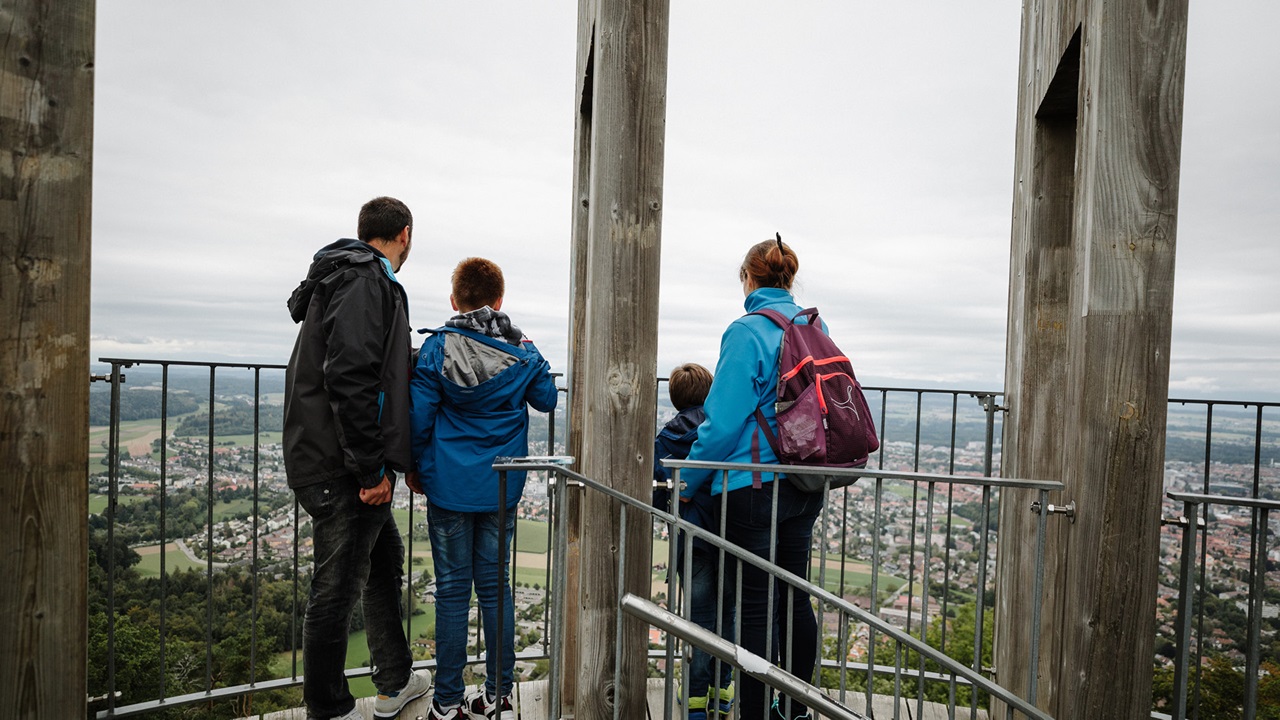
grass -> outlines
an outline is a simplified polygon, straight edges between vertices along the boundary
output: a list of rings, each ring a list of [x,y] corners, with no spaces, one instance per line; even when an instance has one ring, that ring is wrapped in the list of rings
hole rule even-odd
[[[219,435],[215,436],[215,442],[221,445],[230,444],[236,446],[244,446],[251,447],[254,443],[254,435],[251,433],[247,434],[233,435]],[[282,433],[277,431],[260,431],[258,435],[260,445],[264,445],[282,442]]]
[[[363,630],[349,634],[345,667],[349,669],[369,666],[370,659],[367,643],[367,634]],[[434,636],[435,620],[435,607],[428,603],[419,606],[424,613],[411,618],[411,623],[406,623],[406,630],[411,630],[416,639],[430,639]],[[348,679],[351,693],[357,698],[375,695],[377,691],[370,676]],[[293,653],[290,649],[276,654],[272,666],[273,673],[281,678],[291,674]],[[302,654],[299,650],[298,673],[302,673]]]
[[[252,498],[238,498],[229,502],[215,502],[214,507],[213,516],[215,523],[221,522],[236,515],[248,515],[252,513],[253,509],[253,502]]]
[[[162,421],[158,418],[130,421],[122,421],[119,425],[119,442],[122,449],[149,436],[155,436],[150,440],[159,439]],[[96,467],[107,455],[106,445],[110,439],[110,430],[108,426],[92,426],[89,433],[89,460],[91,468]],[[250,446],[254,445],[254,435],[249,433],[234,435],[215,435],[215,444],[221,445]],[[265,445],[282,442],[282,433],[278,431],[260,431],[258,435],[259,445]],[[189,415],[202,412],[207,403],[202,403],[199,410],[187,414],[169,416],[168,429],[171,434],[183,419]],[[160,453],[150,452],[150,441],[146,450],[158,462]],[[191,438],[197,441],[206,439],[205,434]]]
[[[192,569],[204,571],[207,567],[204,562],[194,562],[171,542],[166,548],[165,555],[165,563],[168,573],[172,574],[177,571]],[[160,577],[160,558],[159,545],[153,545],[135,548],[141,558],[139,563],[135,566],[141,576],[146,577]]]
[[[88,505],[88,513],[92,515],[100,515],[105,512],[108,502],[108,495],[104,494],[90,494]],[[143,501],[147,497],[136,495],[122,495],[118,494],[117,497],[118,504],[123,505],[131,504]]]
[[[123,449],[131,443],[154,433],[159,438],[160,424],[159,418],[133,421],[122,421],[119,425],[119,443]],[[106,426],[95,426],[90,428],[89,437],[89,456],[90,466],[93,467],[108,455],[106,445],[110,440],[110,428]]]

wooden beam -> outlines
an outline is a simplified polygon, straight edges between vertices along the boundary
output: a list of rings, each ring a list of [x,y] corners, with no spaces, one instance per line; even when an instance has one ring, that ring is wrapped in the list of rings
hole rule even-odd
[[[567,436],[567,451],[573,457],[582,459],[586,396],[582,391],[587,347],[586,320],[589,244],[592,123],[593,55],[596,5],[591,2],[579,2],[575,102],[574,176],[571,211],[571,308],[567,378],[569,430]],[[551,709],[561,717],[573,717],[577,686],[579,635],[578,609],[580,605],[581,521],[580,494],[569,491],[559,521],[566,524],[565,595],[559,626],[562,640],[560,657],[554,659],[559,669],[557,695],[559,706]]]
[[[1002,472],[1011,476],[1063,480],[1066,488],[1053,504],[1076,503],[1076,522],[1050,517],[1046,542],[1044,603],[1041,626],[1030,626],[1035,550],[1035,522],[1026,493],[1007,493],[1001,504],[1001,541],[997,566],[996,668],[1001,684],[1025,696],[1030,687],[1030,637],[1040,637],[1036,703],[1055,717],[1132,718],[1150,714],[1166,410],[1187,17],[1187,0],[1135,3],[1100,0],[1037,0],[1024,6],[1006,372],[1008,416],[1004,429]]]
[[[90,256],[95,4],[92,0],[15,0],[0,7],[4,53],[0,57],[0,370],[3,376],[0,409],[0,532],[5,580],[0,585],[0,718],[81,718],[86,716],[87,672],[87,508]]]
[[[575,199],[583,209],[575,212],[575,240],[581,238],[585,222],[585,244],[575,244],[575,303],[571,408],[580,420],[579,467],[583,473],[647,503],[651,497],[653,432],[656,409],[656,360],[667,54],[668,1],[664,0],[584,0],[580,3],[578,157]],[[651,528],[647,514],[631,512],[623,523],[618,503],[591,493],[582,500],[575,717],[584,720],[619,717],[644,717],[647,659],[647,626],[631,617],[619,618],[618,601],[623,591],[648,595]],[[625,563],[619,553],[624,541],[627,549]],[[580,23],[591,20],[589,34]]]

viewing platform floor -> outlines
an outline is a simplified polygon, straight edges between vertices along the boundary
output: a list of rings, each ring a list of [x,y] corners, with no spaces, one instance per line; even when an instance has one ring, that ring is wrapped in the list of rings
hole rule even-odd
[[[548,720],[548,685],[546,680],[517,682],[514,702],[518,720]],[[915,699],[903,699],[898,702],[898,717],[910,717],[914,720],[946,720],[951,716],[944,704],[925,701],[922,714],[916,715],[917,705]],[[665,717],[663,710],[665,678],[651,678],[648,682],[648,716],[643,720],[660,720]],[[432,695],[428,695],[407,705],[400,715],[400,720],[426,720]],[[874,696],[872,707],[875,718],[895,718],[893,697],[888,696]],[[299,708],[258,716],[253,716],[241,720],[307,720],[305,709]],[[374,697],[357,699],[357,706],[366,720],[373,720]],[[865,713],[865,700],[859,695],[849,697],[849,705],[856,712]],[[970,718],[969,708],[956,708],[955,718]],[[972,720],[987,720],[987,711],[979,709]],[[672,719],[681,718],[681,714],[674,708],[671,714]]]

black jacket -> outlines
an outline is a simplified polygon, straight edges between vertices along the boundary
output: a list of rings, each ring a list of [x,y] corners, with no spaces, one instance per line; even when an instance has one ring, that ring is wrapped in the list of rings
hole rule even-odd
[[[360,240],[342,239],[317,251],[308,274],[287,302],[292,318],[301,325],[286,373],[283,443],[288,486],[296,488],[347,475],[366,488],[379,485],[384,469],[411,470],[408,383],[412,359],[406,296],[381,252]]]

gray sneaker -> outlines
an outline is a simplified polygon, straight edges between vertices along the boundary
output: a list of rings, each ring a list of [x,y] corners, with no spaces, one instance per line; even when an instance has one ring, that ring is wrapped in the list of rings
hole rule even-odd
[[[383,719],[396,718],[408,703],[423,696],[432,688],[432,677],[429,670],[421,670],[411,674],[405,686],[396,692],[386,694],[378,693],[375,703],[374,717]]]

